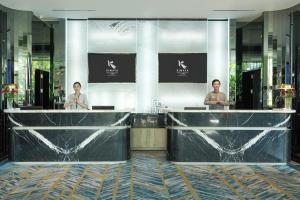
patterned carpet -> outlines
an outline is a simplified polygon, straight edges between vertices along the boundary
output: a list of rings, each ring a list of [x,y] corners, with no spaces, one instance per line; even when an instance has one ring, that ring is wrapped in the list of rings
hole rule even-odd
[[[6,163],[0,167],[0,199],[89,199],[191,199],[273,199],[300,199],[300,167],[295,165],[291,166],[286,165],[282,166],[236,165],[180,165],[147,156],[140,155],[125,163],[119,164],[72,164],[64,165],[54,164],[38,165]]]

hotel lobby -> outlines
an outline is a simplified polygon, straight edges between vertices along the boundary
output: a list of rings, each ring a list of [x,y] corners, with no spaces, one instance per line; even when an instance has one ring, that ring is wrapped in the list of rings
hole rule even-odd
[[[300,199],[300,120],[300,0],[241,1],[229,0],[225,2],[200,0],[152,2],[144,1],[76,1],[0,0],[0,81],[1,85],[0,110],[0,199]]]

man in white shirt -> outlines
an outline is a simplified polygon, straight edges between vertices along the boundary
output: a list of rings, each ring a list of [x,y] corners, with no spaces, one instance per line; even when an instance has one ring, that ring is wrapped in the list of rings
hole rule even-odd
[[[80,94],[81,86],[80,82],[76,82],[73,84],[73,88],[75,92],[75,93],[69,95],[66,102],[65,101],[64,108],[69,109],[73,109],[77,110],[84,109],[88,109],[88,103],[86,95],[85,95],[81,93]]]

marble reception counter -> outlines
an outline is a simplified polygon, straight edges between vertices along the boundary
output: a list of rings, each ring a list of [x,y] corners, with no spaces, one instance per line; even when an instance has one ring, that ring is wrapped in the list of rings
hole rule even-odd
[[[241,110],[213,111],[206,111],[172,111],[168,113],[167,117],[168,145],[167,143],[168,155],[168,159],[172,161],[181,162],[220,162],[275,163],[285,163],[290,161],[291,146],[290,146],[292,114],[296,112],[292,110],[283,111],[263,110]]]
[[[113,111],[109,110],[97,111],[44,110],[43,110],[5,110],[6,119],[5,128],[10,137],[9,161],[124,161],[130,158],[130,128],[167,128],[167,148],[169,160],[179,162],[224,162],[285,163],[290,161],[291,141],[291,118],[295,111],[249,110],[239,110],[217,111],[206,110],[202,111],[177,111],[173,110],[166,114],[135,114],[128,111]]]
[[[10,144],[10,151],[9,160],[12,161],[124,161],[130,158],[130,111],[95,111],[47,110],[5,110],[6,118],[6,128],[9,132],[11,141]]]

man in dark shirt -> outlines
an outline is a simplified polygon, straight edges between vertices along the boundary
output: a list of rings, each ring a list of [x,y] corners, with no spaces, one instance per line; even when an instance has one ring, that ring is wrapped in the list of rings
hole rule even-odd
[[[219,80],[218,79],[214,79],[212,82],[212,86],[214,89],[215,90],[211,92],[207,94],[207,95],[204,102],[205,105],[209,105],[209,109],[216,110],[224,110],[224,106],[228,106],[229,104],[226,98],[226,95],[223,93],[219,91],[220,85],[221,85]]]

